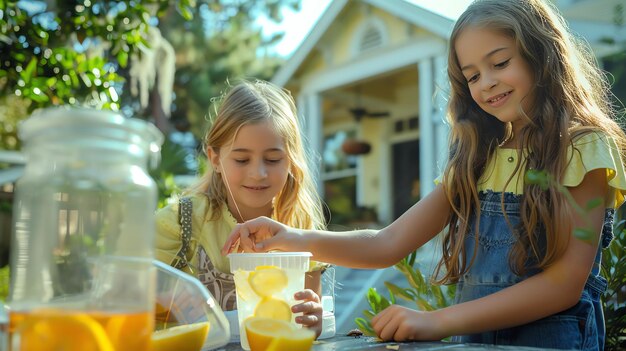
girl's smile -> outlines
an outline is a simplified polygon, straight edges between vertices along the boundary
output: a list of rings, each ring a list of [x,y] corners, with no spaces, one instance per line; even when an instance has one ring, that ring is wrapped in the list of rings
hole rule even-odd
[[[258,192],[269,189],[271,187],[267,186],[247,186],[245,185],[242,187],[248,190]]]
[[[487,98],[487,103],[488,103],[493,107],[498,107],[503,105],[508,99],[511,93],[511,91],[510,91],[503,94],[499,94],[488,99]]]

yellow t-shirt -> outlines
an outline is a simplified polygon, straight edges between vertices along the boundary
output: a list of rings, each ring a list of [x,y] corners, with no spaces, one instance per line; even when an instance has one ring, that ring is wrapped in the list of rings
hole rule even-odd
[[[611,204],[611,207],[617,208],[623,203],[626,195],[626,172],[620,156],[619,150],[614,140],[601,133],[588,133],[576,139],[568,151],[568,158],[570,162],[565,171],[561,183],[567,187],[575,187],[581,183],[586,173],[596,169],[606,169],[607,180],[611,190],[607,204]],[[477,185],[479,191],[493,190],[499,192],[510,192],[516,194],[522,194],[523,190],[524,172],[525,167],[523,163],[508,185],[506,183],[515,170],[517,158],[524,154],[516,149],[497,148],[489,162]]]

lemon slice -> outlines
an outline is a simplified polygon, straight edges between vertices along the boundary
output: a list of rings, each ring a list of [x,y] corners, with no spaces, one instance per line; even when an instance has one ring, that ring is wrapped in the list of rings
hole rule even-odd
[[[147,312],[139,313],[117,314],[108,314],[98,313],[89,315],[101,324],[105,330],[114,349],[117,350],[142,350],[148,348],[151,341],[150,338],[153,331],[153,316]]]
[[[249,271],[238,270],[233,273],[236,290],[237,296],[243,301],[247,301],[255,297],[256,295],[252,289],[249,283]]]
[[[103,327],[97,322],[86,314],[73,313],[71,314],[31,315],[24,320],[18,328],[20,342],[20,346],[19,350],[24,351],[62,350],[71,351],[115,351]]]
[[[307,351],[311,349],[313,342],[315,338],[315,334],[312,330],[304,329],[295,329],[285,335],[281,335],[276,338],[274,338],[268,346],[265,351],[283,351],[287,350],[292,351]]]
[[[258,266],[255,271],[251,272],[248,278],[249,285],[255,293],[262,297],[267,297],[279,292],[286,288],[288,283],[288,279],[286,274],[283,270],[273,266]]]
[[[261,317],[268,318],[285,321],[291,321],[292,315],[291,309],[289,305],[283,300],[269,297],[271,298],[263,298],[257,305],[254,312],[254,317]]]
[[[260,317],[251,317],[245,320],[244,325],[247,338],[251,351],[264,351],[275,338],[292,333],[295,329],[289,322]]]
[[[201,350],[210,328],[209,322],[201,322],[192,324],[176,326],[171,328],[155,331],[152,336],[152,341],[153,351],[197,351]]]

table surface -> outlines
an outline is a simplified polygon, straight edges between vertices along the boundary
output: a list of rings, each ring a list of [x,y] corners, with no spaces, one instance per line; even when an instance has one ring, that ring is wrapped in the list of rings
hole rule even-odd
[[[336,336],[332,338],[316,341],[312,349],[314,351],[354,351],[358,350],[377,351],[382,351],[397,350],[401,351],[414,350],[457,350],[462,349],[465,351],[480,351],[489,350],[493,351],[502,350],[513,351],[511,350],[530,351],[546,350],[548,349],[531,348],[527,347],[474,344],[465,344],[441,342],[404,342],[400,343],[392,342],[380,342],[377,338],[369,337]],[[239,343],[230,343],[224,347],[217,350],[219,351],[236,351],[243,350]]]

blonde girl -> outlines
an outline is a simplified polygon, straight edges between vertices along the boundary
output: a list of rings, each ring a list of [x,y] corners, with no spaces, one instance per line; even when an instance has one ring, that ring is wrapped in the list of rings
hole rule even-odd
[[[267,82],[258,81],[244,81],[232,87],[222,98],[216,115],[204,141],[206,153],[211,167],[201,178],[198,183],[187,190],[181,200],[158,211],[156,215],[157,228],[156,255],[159,260],[192,274],[200,279],[227,312],[236,308],[235,288],[228,259],[220,254],[221,248],[236,224],[260,216],[267,216],[287,225],[303,229],[320,229],[324,227],[324,219],[321,205],[307,166],[294,102],[289,92]],[[315,269],[307,274],[306,290],[296,294],[296,299],[304,301],[292,307],[293,312],[304,312],[295,321],[320,332],[322,311],[319,299],[320,283],[320,269]]]
[[[445,171],[435,189],[394,222],[382,230],[341,233],[293,229],[265,218],[250,221],[238,226],[223,249],[229,251],[233,239],[239,238],[245,250],[263,251],[273,249],[311,251],[318,260],[354,267],[377,268],[392,265],[442,232],[442,258],[435,272],[435,279],[442,283],[457,283],[456,304],[430,313],[393,305],[371,319],[374,329],[382,340],[438,340],[452,335],[456,341],[568,349],[600,350],[604,343],[604,324],[599,297],[607,283],[599,274],[601,251],[611,241],[614,210],[622,204],[626,190],[624,164],[625,136],[613,118],[608,87],[591,54],[568,30],[566,23],[549,0],[481,0],[473,2],[457,21],[450,38],[448,69],[451,86],[448,115],[451,128],[449,157]],[[528,171],[543,172],[557,181],[550,186],[525,178]],[[585,241],[573,234],[579,232],[592,233]],[[567,193],[559,190],[558,184],[566,187]]]

